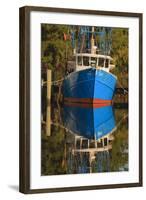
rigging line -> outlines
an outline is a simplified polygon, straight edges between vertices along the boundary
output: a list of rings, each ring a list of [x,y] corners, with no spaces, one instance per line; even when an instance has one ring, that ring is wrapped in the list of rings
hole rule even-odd
[[[51,83],[52,85],[56,85],[60,83],[63,83],[61,82],[65,79],[63,78],[55,81],[53,81]]]
[[[123,120],[128,117],[128,114],[124,114],[124,115],[119,121],[116,125],[116,128],[118,128]]]
[[[118,79],[118,82],[119,86],[123,89],[124,93],[124,96],[127,92],[128,95],[128,89],[127,91]]]
[[[52,86],[53,85],[61,84],[62,82],[65,78],[64,78],[54,81],[49,81],[47,82],[50,82]],[[46,82],[48,81],[44,81],[42,79],[42,86],[46,85],[48,83]]]
[[[64,126],[58,123],[56,123],[52,122],[51,124],[58,127],[65,129],[64,130],[69,132],[74,135],[74,132],[73,132]]]

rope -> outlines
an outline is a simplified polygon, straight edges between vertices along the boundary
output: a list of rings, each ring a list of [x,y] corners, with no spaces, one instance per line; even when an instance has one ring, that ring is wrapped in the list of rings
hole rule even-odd
[[[63,78],[61,79],[56,81],[52,81],[51,83],[52,85],[56,85],[60,83],[63,83],[61,82],[65,79]]]
[[[64,126],[58,123],[56,123],[52,122],[52,125],[57,126],[61,128],[65,129],[65,131],[67,131],[74,135],[74,132],[73,132]]]
[[[50,85],[56,85],[61,84],[64,79],[63,77],[62,79],[61,79],[54,81],[48,81],[48,82],[52,84]],[[47,84],[47,81],[44,81],[42,79],[42,85],[41,83],[42,87]]]
[[[123,86],[118,79],[118,82],[119,86],[123,89],[124,93],[124,96],[127,92],[128,95],[128,92]]]
[[[123,120],[128,117],[128,114],[125,115],[124,113],[124,115],[119,121],[116,125],[116,128],[118,128]]]

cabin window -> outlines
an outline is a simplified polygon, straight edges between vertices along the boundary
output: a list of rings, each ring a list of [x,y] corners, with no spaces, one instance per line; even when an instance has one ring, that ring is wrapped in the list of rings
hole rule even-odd
[[[105,68],[108,68],[109,66],[109,60],[107,58],[105,61]]]
[[[82,57],[80,56],[78,56],[78,65],[82,65]]]
[[[104,59],[103,58],[99,58],[98,65],[100,67],[104,67]]]
[[[85,57],[84,55],[83,60],[83,65],[85,66],[89,66],[89,57]]]
[[[92,67],[96,67],[97,59],[98,58],[92,57],[91,56],[91,61],[90,62]]]
[[[107,138],[104,138],[104,146],[107,146],[108,143]]]

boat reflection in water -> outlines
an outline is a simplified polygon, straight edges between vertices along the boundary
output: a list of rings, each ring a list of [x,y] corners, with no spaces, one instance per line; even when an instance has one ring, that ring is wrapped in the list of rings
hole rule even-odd
[[[78,106],[72,106],[64,105],[63,114],[63,120],[64,126],[76,134],[77,134],[84,137],[89,139],[93,139],[97,140],[106,135],[113,132],[115,128],[115,120],[113,112],[113,109],[111,105],[107,106],[102,106],[98,105],[96,108],[92,106],[92,104],[85,108],[82,104]]]
[[[112,105],[104,106],[99,104],[95,106],[91,105],[86,106],[82,104],[78,105],[64,104],[63,111],[63,115],[62,117],[64,126],[68,132],[72,134],[73,141],[71,143],[72,145],[70,146],[69,153],[67,157],[67,173],[88,173],[97,172],[110,171],[110,152],[112,148],[112,142],[114,138],[113,133],[116,128],[115,120]],[[70,142],[71,134],[70,134],[68,136]]]

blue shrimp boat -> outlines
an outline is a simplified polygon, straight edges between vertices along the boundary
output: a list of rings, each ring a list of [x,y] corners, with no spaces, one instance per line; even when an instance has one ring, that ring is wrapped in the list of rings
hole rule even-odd
[[[90,31],[90,35],[88,35],[90,39],[90,49],[83,49],[84,44],[82,44],[79,52],[76,52],[76,48],[74,51],[74,61],[70,62],[69,71],[71,72],[65,78],[62,85],[62,91],[64,99],[64,126],[66,127],[74,133],[90,139],[98,139],[110,133],[114,130],[115,126],[115,122],[112,107],[112,101],[115,90],[117,79],[115,75],[110,72],[115,66],[113,64],[113,60],[109,54],[101,53],[95,44],[94,33],[94,27],[92,27],[92,31]]]
[[[94,44],[94,27],[92,27],[91,46],[90,52],[86,52],[74,53],[74,62],[72,62],[71,71],[71,73],[66,76],[63,82],[62,91],[64,97],[64,101],[66,105],[72,104],[73,106],[76,102],[76,105],[80,103],[91,103],[95,104],[108,105],[112,103],[112,101],[116,85],[117,79],[117,77],[109,71],[115,67],[112,62],[113,62],[113,59],[108,55],[103,54],[99,54],[99,52],[97,48]]]

